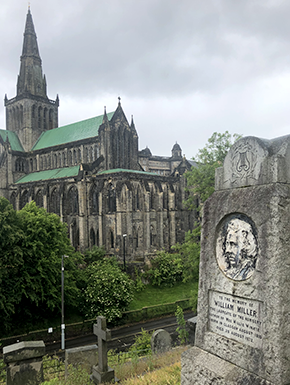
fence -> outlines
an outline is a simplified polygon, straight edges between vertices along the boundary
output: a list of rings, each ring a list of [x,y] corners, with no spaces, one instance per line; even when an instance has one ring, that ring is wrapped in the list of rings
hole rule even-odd
[[[128,311],[124,312],[122,318],[118,321],[118,325],[122,325],[131,322],[137,322],[149,319],[163,315],[173,314],[176,310],[177,306],[180,306],[184,311],[192,308],[191,299],[185,299],[170,303],[146,307],[139,310]],[[1,339],[2,347],[21,341],[29,341],[42,340],[47,344],[52,343],[60,339],[61,330],[59,325],[53,329],[53,333],[48,333],[47,329],[29,332],[25,334]],[[79,336],[93,333],[92,332],[93,324],[96,322],[96,318],[80,322],[66,325],[66,339],[77,335]]]

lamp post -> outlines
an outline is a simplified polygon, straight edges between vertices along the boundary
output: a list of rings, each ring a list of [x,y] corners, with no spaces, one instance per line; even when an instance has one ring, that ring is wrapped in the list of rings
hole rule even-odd
[[[69,256],[62,255],[61,270],[61,313],[62,311],[61,320],[61,349],[64,350],[65,348],[65,333],[64,314],[64,258],[66,258]]]
[[[123,257],[124,271],[126,271],[126,265],[125,252],[125,248],[126,244],[125,241],[127,234],[123,234]]]

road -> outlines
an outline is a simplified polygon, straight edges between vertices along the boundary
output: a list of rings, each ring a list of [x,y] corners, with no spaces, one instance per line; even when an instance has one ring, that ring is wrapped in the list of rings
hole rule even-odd
[[[142,328],[148,331],[153,331],[159,329],[163,329],[167,330],[171,334],[175,332],[177,327],[176,318],[175,316],[168,316],[156,319],[148,321],[141,322],[111,329],[112,340],[108,344],[108,348],[116,350],[117,352],[125,350],[134,342],[134,338],[136,334],[140,333]],[[65,345],[66,349],[88,345],[97,343],[97,337],[93,333],[88,335],[67,339]],[[56,343],[46,345],[46,353],[48,354],[59,353],[60,349],[60,341],[54,342]],[[193,312],[184,312],[184,319],[187,320],[195,315]]]

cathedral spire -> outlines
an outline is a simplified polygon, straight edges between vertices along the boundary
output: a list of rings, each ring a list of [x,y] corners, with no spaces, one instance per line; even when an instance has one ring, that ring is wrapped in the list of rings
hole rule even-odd
[[[35,31],[31,13],[29,8],[27,13],[25,29],[24,34],[23,46],[21,58],[20,73],[18,77],[17,88],[17,96],[19,96],[27,93],[33,95],[47,98],[46,91],[46,81],[42,74],[42,64],[39,52],[37,41],[37,37]]]

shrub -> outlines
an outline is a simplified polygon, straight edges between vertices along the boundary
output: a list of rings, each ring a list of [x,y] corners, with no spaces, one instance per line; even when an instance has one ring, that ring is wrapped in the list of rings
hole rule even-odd
[[[102,315],[106,317],[109,322],[122,317],[122,312],[125,311],[128,305],[133,300],[133,284],[128,275],[121,271],[115,258],[104,258],[104,259],[94,262],[86,269],[87,285],[83,292],[83,309],[87,317],[95,317],[98,315]]]
[[[152,261],[152,268],[147,272],[149,280],[153,286],[163,286],[161,285],[172,287],[177,282],[182,281],[183,267],[182,260],[178,254],[171,254],[164,251],[160,251],[157,255]]]
[[[180,341],[181,344],[185,344],[188,339],[189,336],[188,333],[186,329],[186,322],[184,319],[183,311],[181,307],[177,305],[177,309],[175,313],[176,318],[178,326],[176,330],[178,333],[178,337]]]
[[[140,356],[147,354],[151,354],[151,343],[152,331],[151,333],[142,328],[140,334],[135,336],[135,342],[131,346],[129,350],[131,353],[135,352]]]

